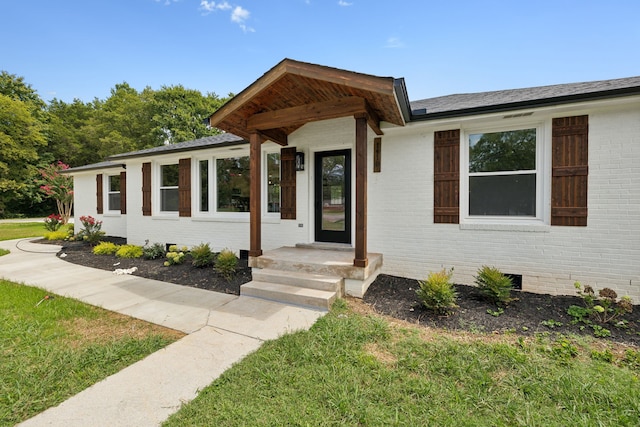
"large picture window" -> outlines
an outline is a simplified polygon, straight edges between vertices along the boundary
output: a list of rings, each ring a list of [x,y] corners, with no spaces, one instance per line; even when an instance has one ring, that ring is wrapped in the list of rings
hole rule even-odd
[[[177,212],[179,209],[179,165],[177,164],[161,165],[161,171],[160,202],[160,210],[163,212]]]
[[[120,181],[120,175],[112,175],[108,177],[108,210],[113,211],[120,211],[121,207]]]
[[[473,133],[468,135],[468,170],[469,216],[488,217],[486,216],[537,217],[537,129],[530,128],[486,133]]]
[[[250,177],[249,160],[248,156],[243,157],[225,158],[216,159],[217,187],[217,212],[249,212]]]

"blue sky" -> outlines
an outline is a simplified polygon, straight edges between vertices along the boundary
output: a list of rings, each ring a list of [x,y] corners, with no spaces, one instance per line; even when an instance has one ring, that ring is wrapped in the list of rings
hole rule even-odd
[[[47,102],[55,97],[69,103],[76,97],[84,101],[107,98],[114,85],[125,81],[138,90],[181,84],[191,89],[223,95],[240,92],[285,57],[380,76],[405,77],[410,100],[453,94],[615,78],[640,75],[640,0],[444,0],[234,0],[224,1],[190,0],[4,0],[0,1],[0,69],[23,77]]]

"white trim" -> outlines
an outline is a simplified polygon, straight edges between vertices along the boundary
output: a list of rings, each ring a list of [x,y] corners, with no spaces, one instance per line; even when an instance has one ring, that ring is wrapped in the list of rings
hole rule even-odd
[[[178,217],[179,213],[178,208],[174,211],[161,211],[161,191],[163,188],[170,189],[175,189],[179,191],[179,186],[162,187],[162,166],[176,165],[179,169],[179,159],[166,159],[162,162],[158,161],[152,163],[152,216],[159,217],[157,219]],[[157,184],[156,188],[153,188],[153,183],[156,182]]]

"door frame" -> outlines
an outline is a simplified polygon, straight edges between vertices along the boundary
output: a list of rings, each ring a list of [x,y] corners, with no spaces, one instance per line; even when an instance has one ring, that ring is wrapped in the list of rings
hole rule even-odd
[[[339,150],[320,151],[314,152],[314,220],[315,224],[314,231],[314,238],[316,242],[339,243],[352,244],[352,198],[351,177],[352,169],[352,149],[337,149]],[[344,187],[345,221],[344,231],[322,230],[322,158],[338,155],[345,155]]]

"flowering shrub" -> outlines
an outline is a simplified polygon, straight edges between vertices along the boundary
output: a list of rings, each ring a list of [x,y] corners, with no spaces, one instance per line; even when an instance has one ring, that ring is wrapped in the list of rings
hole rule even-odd
[[[164,262],[164,266],[167,266],[181,264],[185,261],[186,253],[189,249],[185,246],[179,248],[175,245],[171,245],[166,255],[167,260]]]
[[[600,323],[609,323],[614,321],[633,310],[633,304],[630,297],[624,296],[619,299],[617,293],[613,290],[609,288],[600,289],[596,298],[595,290],[590,286],[585,284],[584,289],[580,282],[575,282],[574,285],[578,294],[583,300],[585,307],[581,309],[581,307],[573,306],[569,308],[569,314],[580,321],[585,321],[585,317],[589,317]]]
[[[64,163],[59,161],[40,170],[40,174],[42,177],[40,189],[47,197],[55,198],[56,202],[59,216],[60,215],[62,224],[66,224],[70,217],[73,204],[73,179],[70,175],[61,174],[60,172],[70,167]]]
[[[86,241],[93,245],[99,242],[100,238],[105,235],[105,231],[101,231],[102,221],[97,220],[91,216],[81,216],[80,220],[84,228],[82,228],[78,234],[78,237],[85,241]]]
[[[46,230],[51,231],[57,231],[63,223],[63,219],[61,215],[59,214],[54,214],[56,213],[49,215],[44,221]]]

